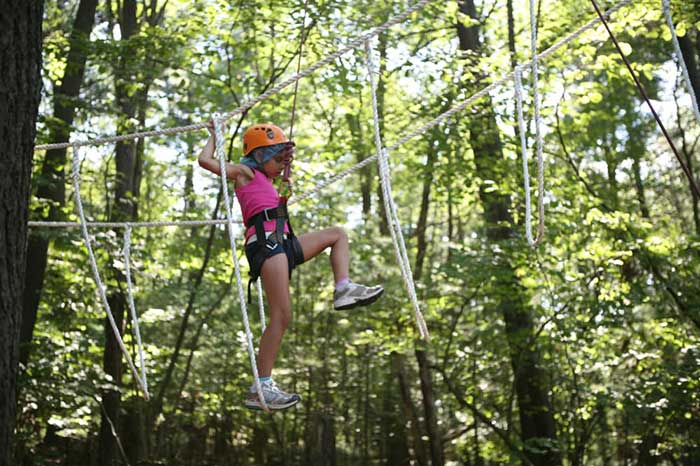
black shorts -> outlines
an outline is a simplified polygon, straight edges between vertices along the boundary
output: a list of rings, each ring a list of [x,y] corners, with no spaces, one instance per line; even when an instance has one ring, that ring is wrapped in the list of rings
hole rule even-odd
[[[266,246],[266,242],[256,241],[246,246],[245,249],[246,256],[250,265],[250,276],[252,280],[256,280],[260,275],[261,269],[265,260],[268,258],[278,254],[285,253],[288,260],[290,280],[292,275],[292,270],[304,262],[304,255],[300,244],[295,235],[284,239],[283,244],[277,243],[274,249],[271,249]],[[264,251],[264,253],[260,251],[261,247]]]

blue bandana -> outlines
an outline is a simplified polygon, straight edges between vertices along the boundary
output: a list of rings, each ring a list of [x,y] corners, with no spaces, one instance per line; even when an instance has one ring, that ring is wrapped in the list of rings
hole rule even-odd
[[[262,169],[262,166],[278,154],[283,149],[289,144],[287,143],[282,143],[261,147],[255,149],[247,156],[245,156],[240,159],[240,163],[255,169]],[[257,159],[262,162],[258,164]]]

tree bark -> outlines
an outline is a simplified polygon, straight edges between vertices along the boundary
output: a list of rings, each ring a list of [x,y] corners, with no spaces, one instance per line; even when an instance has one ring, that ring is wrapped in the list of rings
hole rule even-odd
[[[444,466],[444,453],[442,443],[442,436],[438,426],[438,422],[435,404],[435,399],[432,380],[432,370],[431,372],[427,351],[416,348],[415,353],[419,368],[420,381],[426,428],[428,435],[430,448],[431,466]]]
[[[678,38],[681,51],[684,61],[685,61],[692,87],[694,91],[698,105],[700,105],[700,65],[697,58],[700,54],[700,32],[696,28],[692,28],[683,36]],[[693,32],[697,38],[695,45],[690,37]]]
[[[392,351],[391,355],[394,371],[398,380],[402,403],[402,409],[404,416],[410,423],[410,427],[411,439],[413,443],[413,451],[416,461],[419,466],[428,466],[429,462],[428,456],[422,438],[422,433],[418,417],[410,392],[409,384],[404,365],[404,355]]]
[[[496,310],[504,318],[520,416],[521,436],[528,457],[535,466],[555,466],[561,464],[561,457],[556,445],[556,431],[553,413],[549,400],[549,380],[541,364],[541,356],[534,339],[534,325],[531,312],[526,303],[526,297],[508,257],[504,254],[498,254],[494,258],[497,280],[496,288],[502,291],[496,297]],[[478,103],[469,127],[469,141],[474,153],[477,175],[484,180],[497,180],[505,176],[504,158],[496,119],[490,99],[486,98]],[[483,206],[487,239],[493,243],[502,243],[505,251],[508,242],[512,241],[514,236],[510,211],[511,199],[506,193],[489,189],[482,185],[479,192],[479,197]],[[478,26],[466,28],[460,22],[457,26],[460,49],[473,52],[476,58],[481,51]],[[477,20],[474,0],[467,0],[460,4],[460,11]],[[487,77],[483,76],[477,82]]]
[[[382,136],[384,133],[384,107],[385,85],[383,79],[378,79],[376,95],[377,101],[377,117],[379,121],[379,131]],[[377,187],[379,224],[380,235],[389,236],[390,232],[384,204],[383,195],[380,183]],[[387,32],[378,35],[379,68],[378,72],[380,77],[384,75],[386,70],[386,62]],[[379,169],[377,164],[377,174]]]
[[[16,412],[16,387],[19,350],[19,339],[26,258],[26,246],[31,167],[33,156],[36,120],[40,96],[41,83],[40,79],[43,1],[3,0],[0,4],[0,67],[3,76],[0,82],[0,306],[0,466],[10,465],[12,456],[11,444]]]
[[[431,462],[432,466],[442,466],[444,462],[444,453],[442,445],[442,438],[437,421],[431,370],[427,350],[416,347],[415,352],[416,359],[418,366],[426,429],[429,440]],[[423,264],[426,256],[428,243],[426,237],[427,225],[430,203],[430,195],[434,177],[434,163],[437,155],[432,142],[436,139],[432,138],[428,148],[427,159],[424,171],[421,204],[416,233],[417,237],[417,244],[416,261],[414,269],[414,281],[418,281],[422,278]]]
[[[119,112],[117,131],[121,134],[133,129],[133,122],[137,114],[137,98],[127,89],[132,85],[130,68],[133,60],[128,42],[131,37],[138,32],[135,0],[125,0],[119,13],[119,24],[122,36],[121,41],[125,44],[115,70],[115,98]],[[141,177],[136,173],[139,166],[137,145],[132,141],[121,141],[116,144],[116,170],[114,200],[110,221],[115,222],[132,221],[136,219],[136,199],[138,195],[137,180]],[[99,435],[98,457],[100,464],[110,466],[117,460],[118,446],[109,421],[113,424],[116,432],[120,432],[120,416],[121,396],[118,390],[104,389],[101,394],[104,406]],[[105,337],[105,346],[103,358],[104,371],[111,376],[118,389],[121,385],[122,373],[122,355],[116,338],[106,318],[104,327]],[[120,270],[114,269],[115,280],[120,284],[109,294],[108,301],[118,329],[123,331],[126,297],[123,293],[125,278]],[[114,235],[119,241],[123,236],[123,231],[117,230]]]
[[[74,119],[77,101],[84,75],[87,45],[94,23],[97,0],[80,0],[69,41],[69,47],[63,76],[53,98],[53,118],[48,120],[49,134],[49,141],[56,143],[69,141]],[[30,347],[44,280],[50,242],[48,237],[41,232],[31,231],[29,235],[26,266],[32,273],[25,276],[23,299],[23,314],[20,338],[20,362],[26,365],[29,359]],[[37,197],[51,203],[47,212],[41,208],[35,213],[37,220],[46,221],[58,220],[65,205],[65,178],[64,171],[67,149],[47,150],[37,181]]]
[[[397,409],[397,405],[402,402],[398,399],[394,372],[390,367],[386,372],[387,379],[384,385],[383,406],[381,419],[382,433],[382,441],[379,454],[383,461],[384,466],[411,466],[411,456],[409,450],[409,440],[406,434],[406,420],[403,415],[402,411]]]
[[[360,116],[352,113],[347,113],[346,118],[353,140],[353,146],[357,155],[357,163],[362,162],[368,153],[367,145],[365,143]],[[365,222],[369,221],[371,214],[371,191],[372,187],[371,166],[365,166],[359,170],[362,201],[362,208],[363,218]]]

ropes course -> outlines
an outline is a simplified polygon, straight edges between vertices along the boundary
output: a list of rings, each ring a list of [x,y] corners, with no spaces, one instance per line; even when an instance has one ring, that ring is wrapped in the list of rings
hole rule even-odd
[[[528,244],[535,247],[542,241],[544,230],[544,169],[540,103],[541,99],[538,90],[538,67],[557,51],[601,22],[607,27],[606,18],[629,4],[633,0],[623,0],[602,14],[593,0],[598,16],[562,38],[541,53],[537,53],[537,28],[535,18],[534,0],[530,0],[530,37],[531,59],[515,68],[418,128],[399,136],[398,140],[389,146],[383,146],[378,119],[375,74],[372,53],[371,41],[375,36],[400,23],[433,0],[421,0],[383,24],[357,37],[348,44],[300,72],[301,56],[295,75],[226,114],[214,114],[215,151],[221,167],[221,179],[226,219],[141,222],[87,222],[80,194],[80,148],[153,136],[176,134],[205,128],[209,121],[188,125],[73,142],[37,145],[35,151],[72,147],[72,176],[79,222],[29,222],[29,227],[54,227],[69,228],[80,227],[99,294],[118,343],[145,398],[149,398],[141,338],[133,298],[130,257],[131,233],[133,228],[165,227],[195,227],[211,225],[226,225],[228,233],[249,354],[257,391],[264,410],[268,411],[259,380],[236,246],[235,225],[243,222],[234,218],[226,177],[223,127],[226,121],[279,92],[291,84],[295,84],[295,107],[298,81],[350,51],[364,46],[371,94],[375,143],[375,152],[358,163],[326,180],[316,184],[313,188],[295,197],[289,204],[301,202],[373,162],[378,162],[382,195],[396,257],[406,289],[413,308],[420,336],[428,340],[429,333],[420,308],[396,204],[392,195],[389,159],[391,152],[412,139],[425,133],[496,89],[512,80],[514,84],[523,167],[526,211],[526,233]],[[124,253],[129,302],[139,354],[140,372],[136,367],[123,342],[112,315],[94,255],[88,228],[124,228]],[[536,237],[532,235],[527,139],[523,109],[523,95],[522,72],[528,67],[531,73],[532,100],[534,112],[538,192],[538,224]],[[663,0],[664,12],[673,36],[677,59],[683,69],[689,90],[693,96],[669,11],[668,0]],[[258,279],[260,319],[264,331],[265,321],[261,285]],[[302,24],[300,54],[305,35]],[[699,120],[697,105],[693,97],[694,111]]]

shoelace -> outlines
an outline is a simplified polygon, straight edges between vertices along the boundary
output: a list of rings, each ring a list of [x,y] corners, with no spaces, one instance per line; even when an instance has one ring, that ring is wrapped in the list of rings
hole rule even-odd
[[[280,389],[279,388],[273,380],[271,380],[265,384],[267,389],[271,392],[277,394],[285,396],[289,396],[288,395]]]

